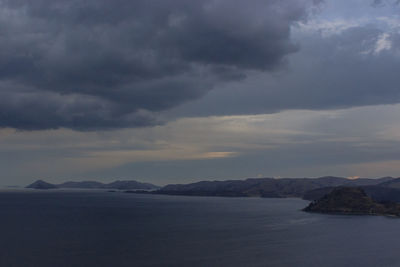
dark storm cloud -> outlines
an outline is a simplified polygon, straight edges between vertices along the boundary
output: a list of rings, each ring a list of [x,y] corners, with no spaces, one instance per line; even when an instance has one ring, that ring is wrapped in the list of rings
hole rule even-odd
[[[297,51],[298,47],[290,41],[290,24],[306,17],[308,1],[278,0],[260,1],[205,0],[197,1],[175,0],[117,0],[113,1],[99,0],[80,1],[48,0],[0,0],[0,127],[12,127],[20,129],[40,129],[64,127],[79,129],[91,129],[145,126],[157,123],[157,113],[201,96],[220,83],[244,78],[249,70],[269,71],[280,66],[286,55]]]

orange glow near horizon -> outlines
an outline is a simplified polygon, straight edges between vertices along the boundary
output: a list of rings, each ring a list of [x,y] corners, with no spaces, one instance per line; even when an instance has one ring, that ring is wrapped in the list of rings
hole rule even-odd
[[[346,177],[351,180],[359,179],[361,177],[359,176],[349,176],[351,177]]]

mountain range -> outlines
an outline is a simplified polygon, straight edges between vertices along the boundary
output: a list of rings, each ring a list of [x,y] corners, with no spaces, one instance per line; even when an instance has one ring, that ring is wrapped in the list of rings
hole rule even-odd
[[[185,184],[172,184],[161,187],[148,183],[143,183],[135,181],[116,181],[107,184],[95,181],[67,182],[60,184],[52,184],[39,180],[28,186],[28,188],[43,189],[65,188],[86,189],[105,189],[126,190],[126,192],[172,195],[201,196],[247,197],[283,198],[290,197],[302,198],[308,200],[316,200],[330,193],[337,187],[360,187],[370,197],[379,202],[391,201],[400,203],[400,178],[385,177],[372,179],[373,178],[366,178],[350,179],[341,177],[325,176],[327,177],[311,178],[251,178],[244,180],[207,181]]]
[[[163,187],[155,192],[159,194],[178,195],[211,196],[236,196],[251,197],[255,196],[262,197],[297,197],[302,198],[309,195],[306,194],[313,190],[318,190],[324,188],[333,188],[339,186],[381,186],[387,188],[400,188],[400,178],[386,177],[373,179],[367,178],[349,179],[341,177],[325,176],[327,177],[313,178],[251,178],[244,180],[210,181],[205,181],[187,184],[176,184]]]
[[[27,186],[27,188],[40,189],[53,189],[57,188],[80,189],[107,189],[130,190],[155,190],[161,188],[153,184],[148,183],[144,183],[132,180],[127,180],[123,181],[119,180],[109,183],[104,183],[93,181],[87,181],[75,182],[71,181],[60,184],[53,184],[46,182],[42,180],[38,180],[33,183]]]

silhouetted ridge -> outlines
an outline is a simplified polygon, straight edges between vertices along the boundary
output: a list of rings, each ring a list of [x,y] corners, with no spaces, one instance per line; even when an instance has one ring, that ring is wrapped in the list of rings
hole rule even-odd
[[[390,201],[395,202],[400,202],[400,189],[396,188],[385,187],[381,185],[374,186],[368,185],[370,186],[361,186],[365,193],[369,196],[374,200],[378,202],[386,202]],[[317,200],[328,194],[333,191],[336,187],[323,187],[325,188],[320,188],[308,191],[304,194],[303,199],[312,201]]]
[[[313,178],[283,178],[279,179],[271,178],[252,178],[244,180],[210,181],[204,181],[187,184],[174,184],[165,186],[156,192],[160,194],[200,196],[246,196],[250,197],[254,196],[265,197],[303,197],[308,191],[328,187],[345,186],[376,185],[394,178],[369,179],[365,178],[352,180],[340,177],[326,176],[327,177]]]
[[[71,181],[60,184],[53,184],[45,182],[41,180],[39,180],[26,187],[28,188],[41,189],[59,188],[80,189],[109,189],[132,190],[153,190],[161,188],[149,183],[143,183],[132,180],[122,181],[117,181],[106,184],[100,182],[92,181],[87,181],[77,182]]]
[[[54,185],[46,182],[42,180],[38,180],[33,183],[27,186],[27,188],[38,189],[54,189],[58,187]]]
[[[308,212],[329,213],[352,214],[386,215],[400,216],[400,204],[389,202],[378,203],[365,193],[363,189],[359,187],[336,187],[331,192],[319,199],[310,203],[304,210]]]

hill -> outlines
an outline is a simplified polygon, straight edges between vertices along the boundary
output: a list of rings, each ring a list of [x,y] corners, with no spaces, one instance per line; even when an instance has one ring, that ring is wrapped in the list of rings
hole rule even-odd
[[[107,189],[130,190],[155,190],[161,187],[148,183],[143,183],[133,180],[119,181],[112,182],[107,184],[99,182],[93,181],[85,181],[79,182],[71,181],[60,184],[53,184],[45,182],[41,180],[39,180],[26,187],[28,188],[41,189],[61,188],[76,189]]]
[[[395,178],[397,179],[392,179],[384,182],[379,185],[386,187],[387,187],[400,189],[400,178]]]
[[[303,210],[309,212],[327,213],[352,214],[379,215],[382,215],[400,216],[400,204],[389,202],[381,203],[377,202],[367,195],[363,189],[359,187],[335,187],[332,191],[321,198],[311,203]]]
[[[26,188],[39,189],[54,189],[58,187],[54,185],[46,182],[42,180],[38,180],[33,183],[27,186]]]
[[[165,186],[156,192],[160,194],[181,195],[210,196],[246,196],[250,197],[254,196],[265,197],[303,197],[308,191],[327,187],[345,186],[374,185],[389,181],[392,179],[387,177],[375,179],[368,179],[364,178],[352,180],[346,178],[327,176],[326,177],[314,178],[283,178],[279,179],[271,178],[251,178],[244,180],[210,181],[205,181],[187,184],[175,184]]]
[[[371,186],[363,186],[359,187],[362,188],[366,194],[376,201],[381,202],[400,202],[400,188],[394,188],[386,187],[380,184],[375,186],[369,185]],[[324,187],[305,192],[302,198],[306,200],[314,201],[319,199],[333,191],[336,187]]]

